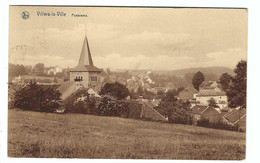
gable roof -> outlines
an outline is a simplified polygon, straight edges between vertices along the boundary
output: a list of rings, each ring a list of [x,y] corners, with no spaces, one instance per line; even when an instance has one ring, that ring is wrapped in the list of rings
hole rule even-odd
[[[240,120],[244,118],[245,118],[246,114],[246,109],[242,109],[240,110],[234,109],[234,110],[230,112],[225,115],[224,114],[224,118],[228,120],[230,123],[235,124],[239,122],[239,118]]]
[[[197,96],[197,97],[206,96],[224,96],[227,94],[225,92],[221,92],[210,89],[205,89],[207,90],[204,89],[202,90],[200,90]]]
[[[194,94],[198,93],[198,89],[197,91],[194,87],[186,87],[188,88],[184,88]]]
[[[200,84],[199,88],[200,87],[201,88],[206,87],[204,86],[208,83],[204,81]]]
[[[221,111],[217,110],[218,109],[213,107],[213,106],[209,106],[200,114],[208,116],[211,115],[221,114]]]
[[[211,87],[211,85],[215,82],[213,81],[208,81],[210,82],[206,83],[205,87]]]
[[[88,88],[87,91],[89,95],[94,95],[92,96],[100,98],[101,96],[95,91],[91,88]]]
[[[205,82],[206,81],[202,82],[200,86],[198,87],[206,89],[207,87],[208,89],[211,88],[211,89],[217,87],[218,85],[216,81],[211,81]],[[212,85],[215,84],[216,84],[216,86]]]
[[[205,108],[206,110],[208,106],[204,105],[196,105],[190,109],[192,110],[191,113],[194,114],[202,114],[203,112],[204,110],[205,112]]]
[[[92,88],[87,88],[83,86],[82,86],[76,90],[72,93],[66,98],[63,100],[63,104],[65,104],[65,105],[71,102],[76,100],[78,98],[83,94],[87,94],[86,93],[90,95],[94,95],[93,96],[98,98],[101,97],[101,96],[96,93]]]
[[[64,82],[56,89],[62,94],[70,87],[76,83],[73,81],[66,81],[68,82]]]

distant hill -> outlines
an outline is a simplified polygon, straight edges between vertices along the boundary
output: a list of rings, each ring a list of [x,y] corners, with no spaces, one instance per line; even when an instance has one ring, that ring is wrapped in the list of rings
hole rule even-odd
[[[204,74],[205,78],[205,81],[218,81],[220,76],[224,73],[227,73],[231,75],[234,75],[234,73],[232,69],[225,67],[200,67],[196,68],[189,68],[176,70],[168,71],[153,71],[156,73],[169,76],[174,76],[182,78],[184,78],[187,83],[182,83],[185,85],[191,85],[191,82],[193,77],[196,72],[200,71]]]
[[[185,74],[191,73],[195,73],[199,71],[200,71],[204,74],[214,74],[218,76],[219,76],[224,73],[229,73],[227,74],[233,75],[234,73],[232,69],[225,67],[200,67],[196,68],[192,68],[182,69],[170,71],[171,76],[172,75],[181,76],[185,76]]]

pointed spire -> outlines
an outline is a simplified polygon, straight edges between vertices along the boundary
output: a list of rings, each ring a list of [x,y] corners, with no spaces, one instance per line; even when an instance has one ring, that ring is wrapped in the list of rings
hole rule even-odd
[[[88,42],[86,34],[85,37],[82,48],[81,53],[78,64],[78,66],[93,65],[93,63],[90,51]]]

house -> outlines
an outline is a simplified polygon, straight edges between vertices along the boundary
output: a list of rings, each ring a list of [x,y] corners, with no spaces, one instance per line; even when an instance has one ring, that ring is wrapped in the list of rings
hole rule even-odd
[[[226,123],[230,124],[231,125],[238,125],[241,130],[245,131],[246,127],[246,110],[245,108],[241,109],[237,108],[229,112],[225,115],[223,117]]]
[[[219,88],[219,86],[217,82],[215,81],[211,81],[205,82],[206,81],[202,82],[200,86],[199,85],[199,89],[214,89]]]
[[[179,93],[179,98],[183,100],[189,100],[196,99],[196,94],[197,96],[198,92],[195,88],[191,87],[188,87],[184,89]]]
[[[160,121],[165,122],[169,120],[162,115],[156,110],[153,108],[156,106],[152,103],[148,101],[143,101],[142,103],[142,107],[140,117],[142,119],[147,119],[155,121]]]
[[[197,122],[197,121],[203,119],[201,118],[205,118],[208,119],[210,123],[218,122],[218,121],[222,120],[223,113],[218,109],[213,107],[214,106],[199,105],[197,105],[193,107],[192,106],[190,114],[192,115],[194,121]]]
[[[225,108],[228,104],[228,102],[226,94],[222,89],[220,85],[215,81],[207,81],[209,82],[204,82],[200,85],[198,94],[196,96],[196,101],[198,101],[201,103],[199,104],[207,105],[209,100],[214,99],[217,104],[221,110],[222,109]]]
[[[209,100],[214,99],[217,104],[220,108],[221,109],[227,106],[228,102],[227,101],[227,97],[225,92],[220,92],[213,89],[203,89],[205,90],[200,90],[198,94],[196,96],[196,101],[198,101],[201,103],[199,104],[207,105]]]
[[[56,75],[57,73],[61,73],[62,71],[62,69],[57,66],[53,67],[51,67],[47,68],[46,73],[50,75]]]
[[[17,85],[18,84],[22,84],[22,78],[19,74],[19,76],[14,77],[12,81],[13,84]]]

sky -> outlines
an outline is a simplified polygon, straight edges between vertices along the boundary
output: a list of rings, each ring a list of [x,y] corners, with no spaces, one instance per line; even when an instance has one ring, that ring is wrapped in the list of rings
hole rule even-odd
[[[241,9],[172,8],[144,8],[110,7],[54,7],[10,6],[9,47],[9,62],[15,64],[34,65],[38,63],[44,63],[45,66],[58,66],[62,68],[73,67],[77,65],[85,35],[87,36],[89,43],[94,65],[100,68],[109,68],[113,70],[120,69],[141,69],[164,70],[173,70],[194,67],[202,67],[221,66],[228,67],[233,69],[241,59],[247,60],[247,9]],[[52,13],[56,13],[56,16],[37,16],[38,12]],[[22,19],[21,13],[26,10],[30,15],[28,19]],[[72,14],[78,14],[87,15],[87,17],[73,17]],[[66,16],[57,16],[57,11],[66,13]]]

